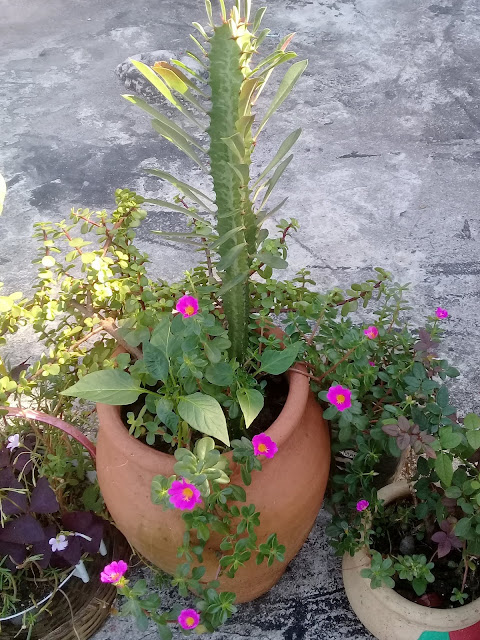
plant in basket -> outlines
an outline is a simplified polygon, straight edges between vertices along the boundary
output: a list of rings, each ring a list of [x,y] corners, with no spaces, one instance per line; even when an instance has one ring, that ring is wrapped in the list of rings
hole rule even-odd
[[[0,622],[13,621],[31,632],[40,614],[48,608],[57,591],[74,575],[86,582],[89,578],[87,567],[91,556],[99,552],[105,553],[104,537],[104,520],[92,511],[86,509],[84,503],[92,500],[91,486],[94,472],[91,460],[85,457],[83,447],[75,443],[65,442],[60,434],[51,429],[39,430],[16,419],[12,425],[4,418],[7,427],[2,434],[0,443],[0,579],[2,586]],[[101,509],[101,503],[97,502],[96,507]]]

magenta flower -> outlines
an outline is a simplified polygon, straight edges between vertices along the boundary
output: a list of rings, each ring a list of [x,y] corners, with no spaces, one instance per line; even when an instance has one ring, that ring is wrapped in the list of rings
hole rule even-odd
[[[101,572],[100,577],[101,582],[114,584],[116,586],[124,586],[126,582],[124,575],[128,569],[128,565],[122,560],[118,561],[114,561],[104,567],[104,570]]]
[[[173,482],[167,493],[169,494],[171,503],[177,508],[183,510],[193,510],[197,504],[203,503],[202,502],[200,491],[194,485],[189,483],[183,478],[180,480],[173,481]]]
[[[186,630],[191,630],[198,626],[200,618],[199,614],[193,609],[183,609],[177,619],[181,627]]]
[[[361,500],[357,503],[356,507],[357,511],[362,512],[368,508],[369,506],[369,502],[366,500]]]
[[[437,318],[442,319],[449,317],[447,316],[449,315],[447,310],[440,307],[438,307],[435,312],[437,317]]]
[[[376,363],[373,361],[369,361],[369,365],[372,366],[376,366]]]
[[[177,302],[176,306],[176,310],[182,314],[184,318],[190,317],[197,314],[199,307],[198,300],[192,296],[184,295]]]
[[[377,335],[379,334],[378,330],[375,326],[371,326],[364,330],[364,334],[366,335],[368,339],[374,339],[379,336]]]
[[[252,438],[252,442],[254,449],[254,453],[256,456],[263,455],[267,458],[273,458],[277,452],[278,448],[276,444],[270,437],[263,433],[255,436]]]
[[[336,385],[329,388],[327,395],[327,400],[331,403],[340,411],[342,411],[350,407],[351,407],[351,390],[345,388],[340,385]]]

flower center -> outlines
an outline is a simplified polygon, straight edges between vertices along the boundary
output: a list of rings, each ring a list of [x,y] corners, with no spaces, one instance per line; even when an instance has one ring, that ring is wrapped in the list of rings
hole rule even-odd
[[[112,573],[111,575],[111,579],[114,581],[118,581],[120,578],[121,577],[119,573],[118,572],[116,573]]]
[[[345,396],[342,394],[338,394],[336,398],[337,402],[340,404],[341,404],[345,402]]]
[[[188,500],[192,498],[193,494],[193,490],[192,489],[187,487],[182,490],[182,492],[184,499]]]
[[[194,314],[194,307],[191,305],[187,305],[185,308],[185,315],[190,316]]]
[[[264,453],[268,451],[268,448],[266,444],[262,443],[261,442],[258,446],[258,451],[262,453]]]
[[[194,618],[192,616],[188,616],[185,621],[188,626],[193,626],[195,622]]]

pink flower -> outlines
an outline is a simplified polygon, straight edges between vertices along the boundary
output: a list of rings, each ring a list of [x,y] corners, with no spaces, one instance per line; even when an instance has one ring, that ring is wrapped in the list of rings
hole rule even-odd
[[[182,314],[186,318],[197,314],[199,307],[197,299],[191,296],[183,295],[177,302],[176,306],[176,310]]]
[[[189,483],[183,478],[179,481],[177,480],[173,482],[167,493],[169,494],[171,503],[177,508],[183,510],[193,510],[197,504],[203,503],[202,502],[200,491],[194,485]]]
[[[373,361],[369,361],[369,365],[372,366],[376,366],[376,363]]]
[[[350,407],[351,407],[351,391],[347,388],[345,388],[340,385],[337,385],[330,387],[327,393],[327,400],[335,406],[340,411],[342,411]]]
[[[181,627],[186,630],[191,630],[198,626],[200,618],[199,614],[193,609],[183,609],[177,619]]]
[[[128,569],[128,565],[122,560],[118,561],[114,561],[104,567],[104,569],[100,575],[101,582],[114,584],[116,586],[124,586],[126,582],[124,575]]]
[[[267,458],[273,458],[277,452],[278,448],[276,444],[270,437],[265,434],[260,434],[252,437],[252,442],[254,449],[254,453],[256,456],[263,455]]]
[[[438,307],[435,312],[437,317],[437,318],[442,319],[449,317],[447,316],[449,315],[447,310],[440,307]]]
[[[371,326],[364,330],[364,334],[366,335],[368,339],[376,339],[374,338],[378,337],[378,330],[375,326]]]
[[[362,512],[368,508],[369,506],[369,502],[366,500],[361,500],[357,503],[356,507],[357,511]]]

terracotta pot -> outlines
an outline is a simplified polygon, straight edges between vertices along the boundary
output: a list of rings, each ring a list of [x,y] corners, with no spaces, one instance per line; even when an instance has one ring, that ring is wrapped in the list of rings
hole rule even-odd
[[[346,592],[352,607],[358,617],[368,630],[380,640],[480,640],[480,599],[464,606],[453,609],[437,609],[421,606],[402,597],[392,589],[385,587],[371,589],[369,580],[361,577],[360,571],[371,566],[366,549],[362,549],[353,556],[346,554],[343,559],[343,579]],[[388,485],[379,491],[378,495],[386,504],[410,495],[411,491],[406,480]]]
[[[261,526],[257,529],[258,543],[264,542],[271,533],[277,533],[279,542],[286,546],[285,563],[276,562],[268,569],[265,562],[256,566],[254,557],[238,571],[234,580],[222,575],[221,590],[235,591],[238,603],[253,600],[269,590],[280,578],[290,560],[297,554],[311,530],[322,503],[329,471],[330,457],[329,432],[320,407],[309,389],[309,379],[303,374],[290,372],[289,377],[289,392],[283,411],[266,432],[278,445],[278,452],[274,458],[262,460],[263,468],[261,472],[253,472],[251,485],[246,488],[248,504],[253,503],[260,514]],[[172,510],[163,511],[161,507],[153,505],[150,498],[151,479],[158,474],[169,476],[173,474],[174,457],[157,451],[130,436],[120,417],[120,408],[99,404],[97,408],[100,424],[97,446],[97,472],[101,490],[107,506],[117,526],[136,550],[163,571],[173,574],[178,563],[176,553],[184,532],[184,525],[180,512]],[[206,581],[214,579],[218,566],[219,550],[217,537],[208,542],[204,554],[204,564],[207,568]],[[229,452],[230,465],[233,471],[232,482],[241,485],[240,471]]]

